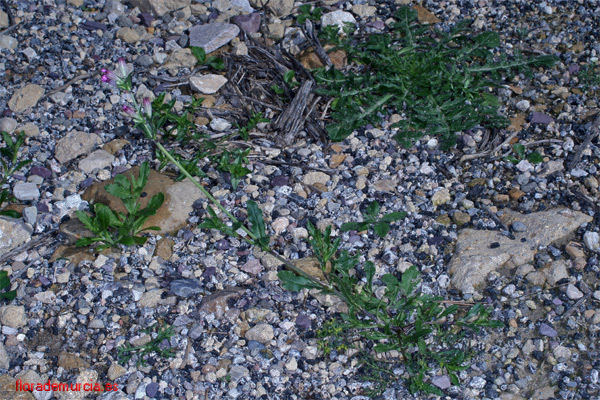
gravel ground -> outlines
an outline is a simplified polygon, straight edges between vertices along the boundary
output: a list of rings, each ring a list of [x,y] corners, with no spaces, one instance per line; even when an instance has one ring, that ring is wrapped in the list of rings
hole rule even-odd
[[[67,242],[77,229],[73,211],[87,207],[83,191],[155,156],[151,145],[131,131],[129,120],[118,111],[125,100],[116,91],[100,83],[99,68],[112,68],[120,56],[134,69],[134,86],[141,97],[166,88],[179,105],[191,98],[191,90],[154,77],[182,77],[196,64],[183,49],[212,37],[192,27],[234,20],[247,31],[253,31],[262,19],[237,17],[255,10],[262,18],[263,33],[285,41],[294,52],[294,30],[287,30],[298,11],[290,0],[270,1],[268,8],[241,0],[189,1],[48,1],[41,3],[15,1],[0,16],[0,129],[10,133],[24,130],[28,138],[21,154],[34,162],[7,183],[21,206],[22,220],[0,219],[2,269],[9,271],[18,298],[0,307],[0,398],[83,398],[84,393],[13,393],[15,382],[96,382],[118,384],[119,391],[103,393],[98,398],[223,399],[361,399],[370,383],[361,381],[356,359],[334,351],[326,358],[318,348],[317,329],[340,311],[341,305],[326,298],[283,290],[277,277],[278,261],[239,241],[197,228],[207,204],[188,186],[180,188],[178,205],[159,219],[179,226],[174,232],[153,236],[140,248],[108,251],[93,257]],[[503,36],[499,54],[517,49],[560,56],[556,68],[536,71],[531,79],[518,75],[496,90],[512,123],[501,140],[513,134],[545,158],[539,165],[474,156],[488,143],[489,133],[483,128],[461,133],[456,149],[441,152],[436,139],[426,136],[408,150],[392,141],[391,114],[381,126],[364,128],[333,147],[302,135],[292,147],[279,149],[268,135],[255,143],[250,174],[234,192],[226,178],[207,165],[205,182],[214,196],[238,216],[249,198],[260,204],[279,253],[294,261],[312,256],[306,241],[308,219],[321,228],[332,224],[344,247],[375,262],[379,274],[401,272],[414,263],[424,275],[420,290],[454,299],[487,301],[507,327],[473,336],[470,342],[479,352],[470,368],[460,373],[461,386],[451,386],[440,371],[431,370],[432,381],[451,399],[600,399],[598,334],[600,314],[598,215],[600,148],[597,134],[576,163],[572,162],[586,136],[597,133],[598,87],[582,85],[580,73],[598,62],[600,3],[595,0],[530,2],[522,1],[422,1],[420,17],[445,29],[463,18],[473,18],[475,30],[494,29]],[[497,234],[511,210],[543,218],[540,230],[563,232],[559,239],[528,250],[532,259],[486,274],[483,287],[474,294],[458,291],[450,265],[462,255],[461,234],[465,228]],[[361,219],[360,210],[375,199],[389,211],[409,212],[383,240],[371,234],[341,233],[340,224]],[[347,11],[366,29],[383,29],[399,4],[413,4],[407,0],[380,2],[359,0],[350,2],[325,1],[324,12]],[[157,323],[172,325],[176,334],[158,345],[176,351],[170,359],[150,355],[147,366],[136,365],[135,359],[119,366],[116,348],[124,344],[141,345],[152,339],[143,330]],[[434,398],[410,395],[402,381],[403,367],[399,363],[394,371],[399,377],[381,397],[387,399]],[[558,208],[579,214],[586,221],[570,228],[540,212]],[[208,130],[221,131],[237,121],[223,112],[205,122]],[[534,227],[517,220],[507,224],[512,234],[535,235]],[[235,37],[226,50],[243,56],[245,43]],[[212,36],[236,36],[230,25]],[[222,101],[218,91],[213,96],[216,114]]]

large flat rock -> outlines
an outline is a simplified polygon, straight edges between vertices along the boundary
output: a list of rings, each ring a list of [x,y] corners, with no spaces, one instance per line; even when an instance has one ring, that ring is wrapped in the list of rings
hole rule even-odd
[[[478,288],[482,286],[491,272],[506,268],[510,269],[533,261],[535,255],[539,246],[546,246],[555,242],[564,240],[574,233],[581,224],[593,221],[591,216],[564,208],[558,208],[550,210],[525,215],[517,212],[506,211],[500,219],[508,226],[515,222],[521,222],[528,228],[523,232],[515,233],[514,241],[497,231],[465,229],[459,232],[455,252],[450,264],[449,270],[451,277],[451,284],[463,293],[476,293]]]

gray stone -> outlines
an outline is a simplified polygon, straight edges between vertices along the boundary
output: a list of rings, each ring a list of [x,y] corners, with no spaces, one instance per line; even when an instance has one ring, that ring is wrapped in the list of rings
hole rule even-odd
[[[442,188],[434,193],[431,199],[434,207],[445,204],[451,200],[451,196],[449,190],[446,188]]]
[[[600,251],[600,235],[596,232],[586,232],[583,237],[584,244],[585,244],[587,248],[591,250],[596,252]]]
[[[531,118],[530,122],[533,124],[549,124],[553,122],[554,121],[552,117],[544,113],[535,111],[531,114]]]
[[[575,285],[571,284],[568,284],[566,290],[566,294],[569,299],[573,300],[577,300],[584,296],[584,295]]]
[[[0,324],[5,325],[9,327],[17,329],[26,325],[26,319],[25,310],[23,306],[7,305],[0,308]]]
[[[200,93],[205,94],[213,94],[217,92],[220,88],[228,82],[228,81],[224,76],[215,74],[205,74],[207,75],[194,76],[189,78],[190,85],[193,90]]]
[[[212,24],[197,25],[190,28],[189,33],[190,47],[200,47],[204,49],[207,54],[214,51],[228,43],[238,35],[240,30],[237,25],[225,23],[210,23]]]
[[[125,13],[125,7],[120,1],[116,0],[107,0],[103,8],[103,11],[108,14],[116,14],[121,15]]]
[[[528,229],[527,228],[522,222],[518,221],[514,223],[513,223],[511,227],[514,233],[515,232],[524,232]]]
[[[164,290],[160,289],[155,289],[144,293],[139,301],[139,306],[144,307],[155,308],[162,300],[161,296]]]
[[[245,272],[247,272],[256,275],[262,271],[263,267],[259,259],[253,259],[248,261],[240,268]]]
[[[55,150],[55,157],[59,162],[63,164],[91,151],[95,146],[100,144],[101,140],[96,134],[77,131],[72,131],[57,142]]]
[[[168,71],[170,75],[177,75],[177,74],[181,68],[193,68],[197,64],[197,60],[192,54],[189,48],[179,49],[173,51],[167,58],[165,62],[164,67]]]
[[[291,14],[294,7],[294,0],[269,0],[268,5],[273,11],[275,15],[279,17],[283,17],[287,16]]]
[[[13,95],[9,101],[8,105],[11,110],[16,113],[21,113],[36,106],[36,105],[39,100],[43,95],[45,91],[41,86],[34,84],[29,84],[24,87],[17,90]]]
[[[212,119],[210,123],[210,127],[217,132],[222,132],[231,128],[232,124],[226,120],[222,118],[218,117],[216,117]]]
[[[307,173],[306,173],[302,179],[302,182],[307,185],[313,185],[317,184],[326,185],[329,180],[330,180],[330,176],[323,172],[319,171],[311,171]]]
[[[115,160],[115,156],[104,150],[100,149],[93,152],[78,163],[79,169],[85,173],[91,173],[95,169],[102,169],[111,166],[113,161]]]
[[[246,332],[245,337],[248,340],[254,340],[259,342],[265,344],[269,343],[274,337],[274,332],[272,326],[266,323],[260,323],[250,329]]]
[[[0,132],[2,132],[13,133],[16,128],[17,124],[17,122],[15,119],[6,117],[8,118],[1,118],[0,121]]]
[[[13,194],[18,200],[25,201],[37,200],[39,198],[40,194],[38,187],[34,183],[26,182],[20,182],[15,184],[13,190]]]
[[[114,381],[127,373],[127,370],[116,362],[115,362],[113,363],[112,363],[108,370],[108,377],[110,381]]]
[[[31,236],[32,230],[19,219],[4,217],[0,217],[0,255],[3,255],[16,247],[26,242]]]
[[[0,49],[4,49],[13,50],[17,48],[18,44],[18,40],[10,36],[4,35],[0,35]]]
[[[129,0],[129,3],[134,7],[138,7],[142,12],[153,13],[156,17],[161,17],[173,11],[181,9],[191,4],[191,0]]]
[[[563,260],[555,260],[552,264],[547,273],[546,279],[549,284],[553,286],[557,284],[557,282],[561,280],[569,277],[567,267],[567,262]]]
[[[356,20],[352,14],[348,12],[339,10],[331,12],[324,14],[321,18],[321,26],[324,27],[331,25],[337,25],[341,33],[345,23],[349,23],[356,24]]]
[[[172,292],[177,296],[183,297],[185,298],[190,297],[195,294],[203,292],[199,283],[196,279],[179,279],[171,282],[170,287]]]
[[[362,18],[367,18],[372,16],[376,14],[377,9],[375,6],[371,6],[363,4],[359,4],[352,6],[352,12],[358,16]]]
[[[530,102],[527,100],[522,100],[516,103],[516,108],[523,112],[524,112],[528,110],[530,106]]]
[[[10,359],[6,351],[2,342],[0,342],[0,369],[9,369],[10,367]]]
[[[236,382],[245,377],[247,377],[250,375],[249,370],[245,367],[238,365],[234,365],[230,367],[229,374],[233,382]]]
[[[37,208],[38,207],[33,206],[24,208],[22,213],[25,220],[28,224],[33,225],[36,223],[38,213]]]
[[[3,29],[8,27],[9,25],[9,21],[8,14],[2,10],[0,10],[0,29]]]
[[[559,208],[525,215],[509,210],[504,213],[501,219],[506,225],[511,225],[518,220],[528,227],[528,231],[515,233],[515,240],[510,239],[499,232],[468,229],[460,230],[456,245],[455,254],[450,263],[449,270],[452,277],[451,282],[454,287],[465,293],[476,293],[475,288],[484,283],[490,272],[498,270],[503,267],[512,268],[531,262],[539,246],[545,246],[566,238],[585,222],[591,222],[592,218],[584,213],[571,211],[563,208]],[[499,243],[492,248],[491,243]]]

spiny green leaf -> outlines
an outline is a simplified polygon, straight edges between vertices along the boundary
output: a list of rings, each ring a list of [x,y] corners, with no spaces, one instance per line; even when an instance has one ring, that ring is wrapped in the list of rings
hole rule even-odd
[[[377,201],[372,201],[368,206],[364,213],[365,216],[372,218],[376,218],[378,215],[381,207]]]
[[[380,219],[381,222],[392,222],[404,219],[407,215],[407,213],[405,212],[392,212],[387,214]]]
[[[373,227],[374,231],[380,238],[384,238],[387,235],[391,228],[389,224],[385,222],[377,222]]]

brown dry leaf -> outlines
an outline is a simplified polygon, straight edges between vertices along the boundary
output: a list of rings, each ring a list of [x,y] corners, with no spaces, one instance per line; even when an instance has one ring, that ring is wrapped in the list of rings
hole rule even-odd
[[[441,22],[441,20],[428,10],[420,5],[415,5],[414,4],[413,9],[417,11],[418,15],[417,16],[418,20],[420,23],[424,23],[433,24]]]
[[[522,128],[526,120],[526,116],[523,114],[518,114],[514,117],[508,119],[512,122],[511,123],[510,125],[507,129],[507,130],[514,131],[518,131],[522,130]]]
[[[330,146],[330,149],[337,153],[341,153],[343,150],[343,148],[338,144],[334,144]]]

